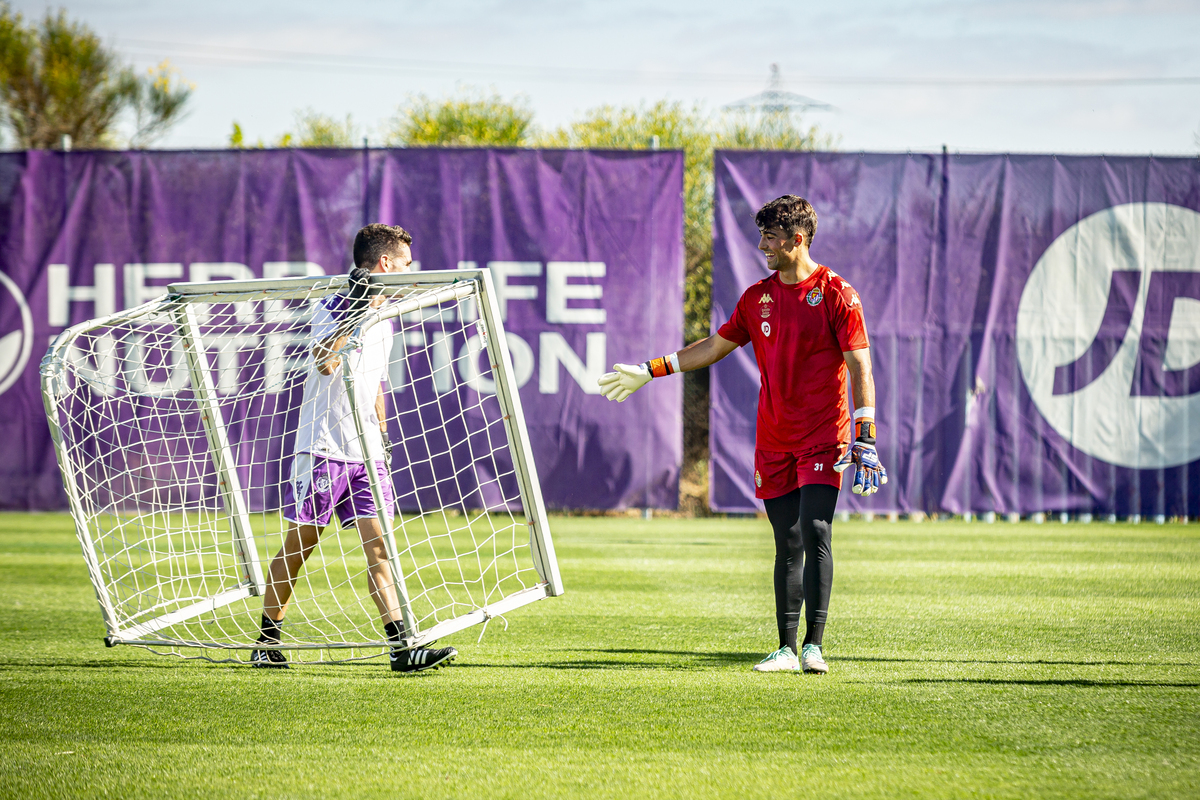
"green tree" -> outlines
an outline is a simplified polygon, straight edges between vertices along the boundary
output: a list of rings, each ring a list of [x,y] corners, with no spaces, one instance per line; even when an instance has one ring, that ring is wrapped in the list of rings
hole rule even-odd
[[[96,148],[119,146],[116,125],[123,113],[133,116],[134,132],[127,144],[140,148],[166,132],[181,117],[193,87],[177,78],[167,62],[139,77],[86,26],[68,20],[64,11],[48,12],[40,24],[29,24],[5,2],[0,5],[0,101],[6,126],[19,148],[49,149],[60,146],[64,136],[70,136],[73,147]]]
[[[310,108],[295,112],[296,130],[285,132],[270,146],[280,148],[348,148],[355,147],[359,140],[359,133],[349,113],[342,122],[331,115],[323,114]],[[242,126],[235,119],[227,142],[230,149],[262,148],[266,147],[261,138],[251,145],[247,140]]]
[[[507,100],[495,93],[488,95],[468,90],[452,97],[437,99],[422,94],[411,97],[398,111],[385,134],[387,144],[402,146],[497,147],[521,147],[530,145],[536,133],[533,124],[533,111],[524,97]]]
[[[685,248],[684,337],[687,344],[704,338],[710,334],[712,272],[713,149],[812,150],[833,146],[834,140],[814,126],[805,127],[796,115],[786,112],[742,112],[713,116],[698,106],[662,101],[650,106],[600,107],[585,113],[581,119],[538,138],[538,147],[646,149],[656,147],[684,150],[684,244]],[[707,511],[708,475],[708,423],[709,397],[706,369],[684,375],[684,462],[681,480],[681,508],[688,513],[701,514]]]
[[[805,128],[801,120],[793,113],[775,111],[771,112],[736,111],[722,115],[717,124],[717,148],[737,150],[774,150],[797,151],[827,150],[836,147],[839,137],[823,132],[815,124]]]
[[[185,106],[195,86],[181,77],[168,61],[164,60],[156,67],[149,69],[143,77],[132,81],[130,105],[134,120],[134,133],[130,139],[130,145],[135,148],[143,148],[162,137],[185,113]]]
[[[228,145],[231,149],[244,149],[248,146],[246,143],[244,132],[240,124],[235,120],[232,124],[232,129],[227,141]]]
[[[344,121],[340,121],[331,115],[321,114],[310,108],[296,113],[296,129],[294,133],[284,134],[288,141],[281,141],[279,146],[307,148],[348,148],[356,146],[359,138],[357,129],[353,123],[351,116],[347,115]]]
[[[708,313],[711,291],[711,258],[712,156],[714,136],[710,119],[699,106],[688,107],[678,102],[661,101],[649,106],[604,106],[587,111],[581,119],[539,138],[536,144],[543,147],[632,149],[679,149],[684,151],[685,324],[685,340],[690,343],[708,335]]]

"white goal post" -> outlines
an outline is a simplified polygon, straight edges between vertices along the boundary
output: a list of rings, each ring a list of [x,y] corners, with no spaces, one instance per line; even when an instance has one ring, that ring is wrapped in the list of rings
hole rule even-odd
[[[323,277],[171,284],[165,296],[126,311],[71,327],[56,338],[41,364],[42,394],[71,513],[107,630],[106,643],[139,645],[179,655],[244,660],[257,639],[267,567],[288,532],[282,509],[291,468],[304,382],[313,363],[310,324],[316,303],[347,286],[347,275]],[[389,488],[373,468],[367,471],[408,634],[402,645],[416,647],[563,590],[496,295],[486,269],[371,275],[371,294],[384,300],[368,311],[338,356],[359,445],[367,453],[367,425],[355,394],[382,395],[393,452]],[[378,656],[390,647],[370,594],[366,557],[353,524],[340,529],[336,513],[298,578],[280,644],[302,661],[335,661]],[[385,388],[358,385],[351,362],[368,332],[382,323],[394,328]],[[386,489],[394,490],[394,516],[385,512]]]

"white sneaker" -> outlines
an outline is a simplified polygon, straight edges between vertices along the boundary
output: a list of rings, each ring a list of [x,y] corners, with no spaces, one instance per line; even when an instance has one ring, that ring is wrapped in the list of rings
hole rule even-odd
[[[753,667],[753,671],[766,672],[772,672],[787,671],[798,672],[801,668],[800,662],[791,648],[786,645],[771,653]]]
[[[802,649],[802,665],[804,673],[824,674],[828,672],[828,666],[823,658],[820,646],[813,644],[805,644]]]

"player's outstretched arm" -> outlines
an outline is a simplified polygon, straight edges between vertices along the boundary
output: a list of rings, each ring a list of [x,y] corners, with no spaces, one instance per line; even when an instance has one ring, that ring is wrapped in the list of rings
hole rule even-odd
[[[855,408],[853,428],[855,439],[846,452],[832,467],[839,473],[851,466],[855,467],[852,489],[853,493],[868,496],[879,490],[880,485],[887,484],[887,474],[879,459],[876,449],[875,396],[869,347],[858,350],[843,352],[850,375]]]
[[[694,343],[675,353],[635,365],[615,364],[613,372],[606,373],[598,381],[602,395],[611,400],[622,402],[652,379],[708,366],[723,358],[737,348],[736,344],[725,339],[717,333],[705,339]]]

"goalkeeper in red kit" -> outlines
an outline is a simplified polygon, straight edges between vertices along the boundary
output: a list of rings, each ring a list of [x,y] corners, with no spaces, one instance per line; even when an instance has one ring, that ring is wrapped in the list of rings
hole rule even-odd
[[[753,667],[761,672],[798,671],[821,674],[829,671],[821,650],[832,585],[832,522],[844,471],[852,468],[852,492],[866,496],[888,480],[875,448],[874,389],[868,340],[860,297],[844,279],[812,259],[808,251],[817,227],[817,214],[805,199],[787,194],[766,204],[756,214],[761,249],[773,274],[745,290],[729,320],[714,335],[667,356],[638,365],[618,364],[598,381],[605,397],[620,402],[654,378],[710,366],[746,343],[752,343],[761,375],[757,422],[754,482],[773,529],[776,548],[774,579],[779,647]],[[855,409],[852,425],[845,388],[849,373]],[[801,608],[805,611],[805,637],[797,647]]]

